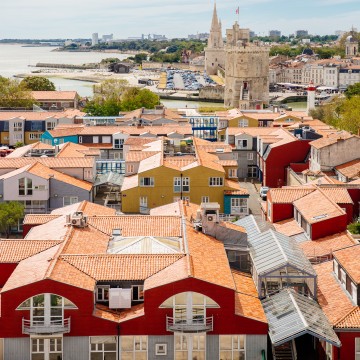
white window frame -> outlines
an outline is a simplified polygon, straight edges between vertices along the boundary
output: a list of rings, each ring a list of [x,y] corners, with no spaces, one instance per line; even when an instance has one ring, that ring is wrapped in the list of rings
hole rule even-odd
[[[46,130],[49,131],[53,130],[56,126],[56,124],[57,126],[56,121],[49,121],[47,122],[46,123]]]
[[[123,149],[124,139],[114,139],[114,149]]]
[[[141,177],[140,180],[140,186],[143,187],[154,187],[154,177]],[[145,186],[145,182],[149,182],[149,184],[146,184]],[[145,181],[145,179],[149,179],[149,181]]]
[[[210,197],[208,196],[202,196],[201,199],[201,203],[209,203],[210,201]]]
[[[228,169],[228,174],[229,178],[237,178],[237,169]]]
[[[247,160],[249,161],[253,161],[254,159],[254,154],[252,152],[248,152],[250,153],[247,153]]]
[[[224,186],[224,178],[222,177],[210,177],[209,180],[209,186],[214,187],[219,187]]]
[[[99,285],[97,286],[96,287],[96,301],[99,302],[108,302],[109,300],[109,296],[110,286],[108,285]],[[108,295],[106,299],[105,292],[107,289],[107,293]],[[100,293],[99,295],[99,291],[100,289]]]
[[[351,283],[351,296],[355,304],[357,305],[357,295],[358,289],[356,285],[352,282]]]
[[[238,122],[238,127],[248,127],[249,125],[249,120],[247,119],[240,119]]]
[[[345,287],[346,290],[346,273],[341,267],[340,269],[341,277],[340,281],[341,285]]]
[[[105,144],[110,144],[112,143],[111,138],[111,136],[102,136],[102,143]]]
[[[160,356],[166,356],[167,354],[167,344],[156,344],[155,347],[155,355]]]
[[[247,149],[248,147],[248,140],[246,139],[238,139],[237,142],[237,148],[240,149]],[[244,142],[246,142],[246,144],[244,147]]]
[[[32,140],[40,140],[42,133],[38,132],[40,133],[30,133],[29,135],[29,139]]]
[[[89,355],[91,360],[91,354],[94,353],[101,353],[102,355],[102,360],[106,359],[106,354],[109,353],[115,354],[116,358],[118,351],[116,338],[115,336],[111,336],[97,337],[93,336],[95,337],[89,337]],[[107,350],[105,348],[104,344],[115,344],[115,349]],[[97,342],[92,342],[91,343],[92,339],[97,339]],[[114,341],[109,342],[110,338],[112,341],[112,337]],[[101,342],[101,337],[103,340],[103,342]]]
[[[63,206],[68,206],[76,203],[79,202],[78,197],[76,196],[64,196],[63,199]],[[69,198],[67,199],[69,199],[69,204],[65,204],[65,199]]]
[[[135,336],[124,336],[120,337],[120,340],[121,354],[127,353],[125,354],[132,354],[132,356],[134,360],[137,358],[136,354],[140,353],[144,353],[147,360],[148,356],[147,354],[148,352],[148,337],[143,335],[139,335]],[[130,340],[131,337],[132,339],[132,349],[126,350],[123,349],[123,342],[125,339]]]
[[[245,359],[246,357],[246,335],[242,334],[238,334],[240,335],[219,335],[219,358],[221,358],[221,353],[222,351],[231,352],[231,359],[235,359],[239,358],[236,355],[240,354],[238,353],[243,353]],[[231,336],[231,349],[225,349],[221,348],[221,337],[225,337],[226,336]],[[244,346],[242,349],[240,345],[241,343],[241,337],[243,337],[243,342]],[[237,347],[234,347],[234,343],[236,343],[237,341]]]
[[[356,337],[355,340],[355,360],[360,360],[360,337]]]
[[[49,336],[48,338],[31,338],[30,347],[30,353],[31,351],[30,357],[33,358],[33,355],[38,354],[43,354],[45,360],[49,360],[50,356],[50,354],[54,354],[61,355],[61,358],[63,358],[63,338],[58,336],[55,337],[50,335]],[[36,349],[34,352],[34,342],[35,344]],[[51,348],[54,346],[54,349]],[[42,350],[41,352],[41,348],[42,346]]]
[[[33,179],[25,177],[18,179],[18,192],[19,196],[32,196],[33,194],[34,188],[33,183]],[[24,194],[20,194],[20,180],[23,180],[24,182],[24,189],[23,187]],[[31,182],[31,186],[28,185],[28,180],[32,181]]]
[[[129,173],[133,173],[135,168],[134,165],[135,164],[127,164],[127,172]]]
[[[190,192],[190,178],[188,177],[174,177],[173,180],[173,190],[175,193],[184,192]],[[182,180],[182,186],[181,183],[181,178]]]
[[[78,137],[78,142],[81,143],[83,142],[83,137],[81,136]]]
[[[13,125],[13,131],[20,132],[24,131],[23,130],[23,123],[21,122],[14,122]]]
[[[99,136],[93,136],[92,138],[93,144],[99,143]]]
[[[138,302],[136,301],[142,301],[144,300],[144,296],[143,294],[144,290],[144,286],[142,285],[132,285],[131,288],[131,293],[132,301]],[[138,296],[136,299],[134,296],[134,288],[137,288]]]
[[[93,175],[93,173],[91,169],[84,169],[84,178],[87,179],[92,179]]]
[[[231,214],[237,214],[239,215],[248,213],[248,203],[246,198],[231,198]]]

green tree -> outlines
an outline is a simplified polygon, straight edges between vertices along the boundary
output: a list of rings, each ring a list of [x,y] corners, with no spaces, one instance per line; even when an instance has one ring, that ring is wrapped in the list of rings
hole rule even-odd
[[[140,89],[135,87],[127,89],[123,95],[121,105],[121,111],[131,111],[143,107],[150,109],[154,108],[159,102],[159,97],[148,89]]]
[[[139,53],[134,56],[134,61],[138,64],[142,64],[143,61],[147,59],[148,54],[146,53]]]
[[[31,96],[31,91],[22,84],[19,80],[15,79],[11,79],[5,78],[0,76],[0,107],[9,108],[30,108],[36,103],[35,99]]]
[[[21,82],[21,84],[24,84],[27,89],[34,91],[53,91],[57,90],[53,82],[46,78],[44,77],[31,76],[24,78]]]
[[[24,206],[20,203],[16,201],[12,201],[8,202],[4,202],[0,203],[0,232],[6,235],[7,239],[10,234],[10,228],[17,225],[19,220],[23,218],[24,214]]]
[[[357,135],[360,128],[360,96],[358,95],[345,100],[340,110],[341,115],[338,124],[339,128],[350,132]]]
[[[360,94],[360,83],[355,83],[355,84],[348,86],[347,90],[345,92],[346,97],[349,99],[354,96],[359,96]]]
[[[24,143],[22,142],[16,142],[14,146],[16,148],[18,148],[24,146]]]

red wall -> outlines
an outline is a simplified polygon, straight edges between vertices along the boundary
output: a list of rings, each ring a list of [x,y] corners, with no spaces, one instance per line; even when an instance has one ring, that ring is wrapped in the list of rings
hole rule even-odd
[[[310,150],[309,141],[300,140],[294,140],[293,142],[285,144],[284,145],[272,148],[265,162],[266,162],[265,170],[264,174],[263,185],[271,187],[280,187],[286,184],[286,171],[287,167],[289,167],[291,163],[299,163],[304,161],[306,157]]]
[[[360,193],[360,189],[347,189],[350,196],[354,203],[354,216],[358,217],[359,215],[359,211]]]
[[[214,333],[231,334],[267,334],[268,328],[266,323],[235,315],[235,291],[195,279],[189,278],[172,284],[149,290],[145,292],[145,315],[125,322],[120,323],[120,335],[162,335],[169,334],[166,330],[166,315],[172,316],[172,309],[159,309],[160,305],[168,298],[176,293],[188,291],[196,291],[210,297],[219,304],[220,309],[208,309],[207,316],[214,316]],[[99,318],[93,316],[93,292],[81,289],[51,280],[45,280],[2,293],[1,300],[0,337],[15,337],[26,336],[21,334],[22,318],[30,319],[29,310],[15,310],[23,301],[37,294],[49,292],[66,297],[76,305],[78,309],[65,311],[65,318],[71,316],[71,331],[68,336],[117,335],[118,330],[117,323]]]
[[[0,288],[2,288],[10,276],[17,266],[19,264],[15,263],[0,263]]]
[[[277,222],[288,219],[293,218],[294,214],[294,210],[292,202],[291,204],[273,204],[272,222],[274,223]]]
[[[333,346],[333,360],[346,360],[355,359],[355,339],[356,337],[360,337],[360,331],[356,332],[337,332],[337,334],[341,342],[342,346],[339,348],[337,348]]]
[[[292,163],[291,162],[290,167],[294,172],[299,173],[305,170],[309,169],[309,161],[305,163]]]
[[[312,224],[312,231],[311,236],[312,240],[315,240],[321,238],[338,233],[345,231],[346,231],[347,227],[347,215],[345,214],[340,216],[321,221],[317,223]]]
[[[352,204],[342,204],[338,203],[338,206],[345,209],[347,216],[347,224],[349,224],[353,222],[354,210],[354,205]]]
[[[24,224],[23,227],[23,232],[22,234],[24,239],[25,237],[31,229],[33,227],[38,225],[32,225],[34,224],[28,225]]]

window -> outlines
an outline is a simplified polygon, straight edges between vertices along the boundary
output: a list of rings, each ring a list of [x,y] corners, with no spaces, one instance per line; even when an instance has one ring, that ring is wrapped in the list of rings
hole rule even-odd
[[[220,359],[225,360],[245,360],[245,335],[219,335],[220,345]]]
[[[23,137],[22,133],[17,133],[19,134],[14,133],[16,134],[13,134],[13,137],[14,141],[22,141]]]
[[[154,185],[154,178],[152,177],[144,177],[140,178],[140,186],[145,187],[153,187]]]
[[[238,122],[238,127],[248,127],[249,123],[250,122],[246,119],[240,119]]]
[[[135,301],[143,301],[144,297],[143,296],[143,285],[133,285],[132,288],[132,300]]]
[[[3,131],[9,131],[9,121],[4,121],[4,127]]]
[[[205,344],[206,334],[188,334],[174,333],[175,349],[175,360],[191,359],[202,360],[206,360],[205,353]]]
[[[63,199],[63,206],[66,206],[74,204],[78,202],[78,197],[76,196],[64,196]]]
[[[253,161],[254,158],[254,154],[252,153],[248,153],[247,156],[247,160],[249,161]]]
[[[37,190],[43,191],[46,190],[46,186],[44,185],[37,185],[39,186],[35,186],[34,189]]]
[[[92,179],[93,174],[91,169],[85,169],[84,172],[84,178],[87,179]]]
[[[247,206],[247,199],[245,198],[231,198],[231,214],[247,214],[248,211]]]
[[[81,137],[80,135],[78,139],[79,143],[82,143],[83,141],[82,135]]]
[[[31,131],[42,131],[42,122],[40,121],[32,121],[31,124]]]
[[[209,186],[223,186],[224,180],[222,177],[210,177],[209,180]]]
[[[29,135],[29,139],[32,140],[39,140],[41,137],[41,133],[30,133]]]
[[[147,360],[147,336],[121,336],[121,360]]]
[[[97,286],[96,289],[96,301],[102,302],[109,301],[109,292],[110,286],[105,285],[103,286]]]
[[[346,274],[344,270],[342,269],[340,269],[341,278],[340,279],[341,284],[346,287]]]
[[[155,356],[156,355],[167,355],[167,344],[156,344]]]
[[[180,178],[182,177],[174,177],[174,192],[189,192],[190,190],[190,178],[186,177]],[[181,183],[181,178],[182,180],[182,186]]]
[[[124,139],[115,139],[114,142],[114,148],[117,149],[123,149],[123,147]]]
[[[267,216],[270,221],[271,221],[271,212],[272,206],[271,208],[271,203],[268,199],[267,204]]]
[[[62,338],[31,338],[31,360],[62,360]]]
[[[228,173],[229,178],[237,178],[237,170],[235,169],[230,169],[229,168]]]
[[[16,131],[22,131],[23,127],[23,126],[22,122],[14,122],[13,126],[13,130]]]
[[[210,196],[202,196],[201,199],[201,203],[209,203],[210,202],[209,197]]]
[[[93,143],[99,143],[99,136],[93,136]]]
[[[250,178],[256,178],[257,176],[257,166],[253,165],[255,166],[248,166],[247,172],[247,176]]]
[[[111,144],[111,136],[102,136],[102,143]]]
[[[353,300],[356,305],[357,305],[357,287],[352,281],[351,284],[351,295]]]
[[[127,167],[127,172],[129,173],[133,173],[134,171],[134,165],[132,164],[128,164]]]
[[[32,179],[28,178],[21,178],[18,180],[18,184],[19,194],[21,196],[32,195],[33,193],[32,183]]]
[[[46,129],[47,131],[52,130],[56,127],[56,121],[50,121],[46,123]]]
[[[238,148],[243,149],[247,148],[248,144],[248,140],[244,139],[240,139],[242,140],[238,140]]]
[[[94,337],[90,337],[90,360],[116,360],[117,356],[117,344],[115,336],[96,336]]]

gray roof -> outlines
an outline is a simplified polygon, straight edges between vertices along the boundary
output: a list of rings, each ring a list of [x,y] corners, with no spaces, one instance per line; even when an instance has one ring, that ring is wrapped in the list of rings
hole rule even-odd
[[[312,276],[316,277],[316,273],[311,264],[297,244],[295,240],[278,232],[271,230],[269,230],[256,236],[249,237],[250,253],[255,268],[258,275],[265,275],[284,266],[291,266]]]
[[[246,229],[248,237],[249,238],[257,236],[263,232],[270,229],[273,229],[273,225],[263,220],[256,216],[256,217],[252,215],[249,215],[235,222],[234,224],[241,226]]]
[[[117,185],[121,186],[123,184],[124,176],[123,174],[119,174],[114,172],[107,172],[109,173],[101,174],[97,175],[94,185],[95,186],[99,186],[105,184],[110,184]]]
[[[340,341],[319,305],[312,299],[299,294],[291,289],[286,289],[261,301],[269,324],[269,336],[274,346],[278,346],[290,340],[305,334],[309,334],[315,337],[328,342],[338,347],[341,345]]]

